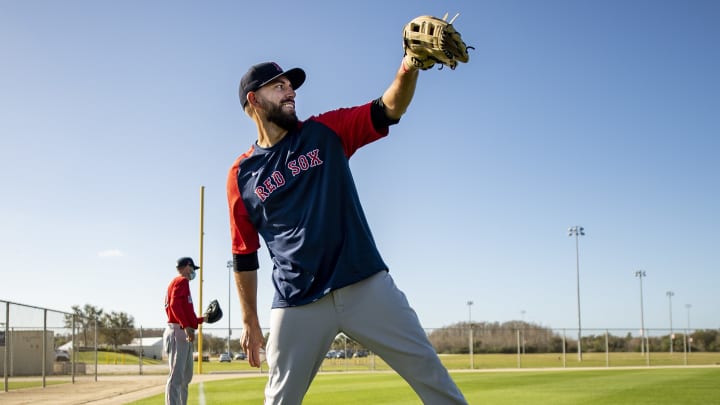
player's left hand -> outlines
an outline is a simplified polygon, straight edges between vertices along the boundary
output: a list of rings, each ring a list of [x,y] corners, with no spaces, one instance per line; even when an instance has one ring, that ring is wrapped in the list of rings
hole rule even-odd
[[[192,342],[194,341],[195,333],[194,329],[189,327],[186,327],[184,330],[186,334],[186,339],[188,342]]]
[[[259,327],[253,327],[246,324],[241,335],[241,345],[247,356],[250,366],[255,367],[259,367],[265,359],[264,358],[264,340],[261,329]],[[261,350],[263,355],[261,357]]]

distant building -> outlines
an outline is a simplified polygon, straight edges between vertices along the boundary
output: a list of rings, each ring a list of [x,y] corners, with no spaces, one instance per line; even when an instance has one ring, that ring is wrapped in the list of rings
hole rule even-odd
[[[142,348],[142,356],[147,358],[158,359],[163,359],[163,337],[148,337],[146,338],[134,338],[130,344],[120,346],[120,350],[134,351],[139,357]]]
[[[62,351],[72,352],[73,350],[73,344],[72,340],[62,345],[57,347],[58,350],[64,350]]]
[[[43,368],[43,348],[45,351],[45,374],[53,374],[53,364],[55,351],[53,348],[53,331],[21,330],[11,330],[6,337],[3,332],[0,347],[0,370],[4,370],[6,366],[4,363],[6,349],[8,360],[7,369],[9,376],[24,376],[41,375]]]

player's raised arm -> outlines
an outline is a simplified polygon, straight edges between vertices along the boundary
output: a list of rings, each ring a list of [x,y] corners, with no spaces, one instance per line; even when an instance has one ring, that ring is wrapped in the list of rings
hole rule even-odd
[[[388,118],[399,119],[406,111],[413,97],[418,76],[418,69],[427,70],[437,64],[455,69],[458,62],[469,62],[469,56],[466,50],[473,47],[467,47],[461,38],[460,33],[456,31],[452,24],[457,16],[448,22],[446,14],[443,19],[430,16],[421,16],[414,19],[405,26],[403,33],[404,56],[401,66],[397,72],[394,80],[382,96]]]
[[[399,68],[393,81],[383,95],[382,99],[388,118],[393,119],[400,119],[407,109],[413,97],[415,90],[418,77],[418,69],[413,66],[408,66],[404,59]]]

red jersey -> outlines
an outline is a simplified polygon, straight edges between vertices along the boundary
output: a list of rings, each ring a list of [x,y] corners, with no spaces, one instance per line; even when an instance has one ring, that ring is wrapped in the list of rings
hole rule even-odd
[[[196,317],[189,287],[189,282],[184,276],[178,276],[173,279],[168,287],[165,299],[165,309],[168,319],[168,323],[173,323],[180,324],[182,328],[190,327],[194,329],[198,329],[198,324],[203,322],[203,317]]]

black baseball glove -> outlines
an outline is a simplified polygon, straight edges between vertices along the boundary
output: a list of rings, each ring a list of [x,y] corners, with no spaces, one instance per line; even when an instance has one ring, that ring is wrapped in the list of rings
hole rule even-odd
[[[222,318],[223,314],[219,302],[216,300],[212,300],[208,306],[206,310],[203,315],[205,322],[210,323],[214,323],[218,321]]]

